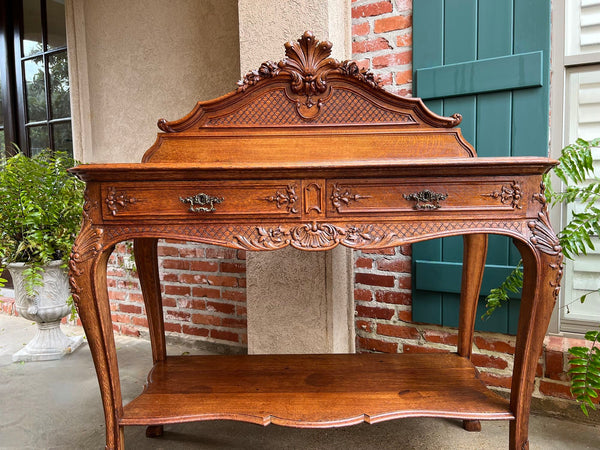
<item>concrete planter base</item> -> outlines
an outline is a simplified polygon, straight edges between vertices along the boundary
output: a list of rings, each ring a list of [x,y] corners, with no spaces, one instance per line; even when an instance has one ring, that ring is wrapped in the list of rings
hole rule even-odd
[[[14,263],[7,265],[14,282],[15,304],[18,314],[28,320],[36,321],[38,327],[35,336],[26,346],[13,355],[12,361],[39,361],[59,359],[66,354],[71,353],[84,342],[82,336],[70,338],[64,335],[60,327],[61,319],[70,313],[70,307],[66,302],[70,294],[67,269],[61,268],[62,261],[53,261],[44,268],[43,279],[43,285],[37,289],[37,295],[33,296],[28,295],[25,288],[24,272],[28,267],[23,263]]]

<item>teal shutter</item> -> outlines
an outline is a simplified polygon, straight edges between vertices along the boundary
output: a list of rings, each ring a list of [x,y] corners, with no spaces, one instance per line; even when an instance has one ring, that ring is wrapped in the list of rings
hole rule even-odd
[[[465,138],[474,145],[480,157],[529,155],[548,156],[550,22],[550,2],[546,0],[429,0],[413,2],[413,45],[414,95],[423,98],[430,109],[446,117],[458,111],[464,117],[461,126]],[[413,321],[457,327],[461,275],[462,237],[454,237],[423,242],[413,245]],[[503,280],[521,257],[509,239],[499,236],[490,236],[482,293],[486,294]],[[476,329],[515,334],[517,327],[519,299],[511,299],[508,306],[496,311],[488,321],[477,320]],[[481,297],[478,318],[486,310]]]

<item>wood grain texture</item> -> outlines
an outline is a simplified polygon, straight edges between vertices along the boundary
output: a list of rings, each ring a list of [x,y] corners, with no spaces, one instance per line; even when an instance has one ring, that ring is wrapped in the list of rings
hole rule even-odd
[[[476,429],[476,420],[510,419],[510,449],[526,448],[529,409],[537,361],[562,274],[560,246],[550,224],[540,179],[557,162],[546,158],[479,158],[457,128],[460,116],[445,118],[429,111],[421,100],[397,97],[380,89],[375,78],[352,62],[337,62],[329,57],[330,45],[308,34],[286,48],[287,59],[277,64],[269,61],[243,79],[237,91],[211,101],[198,103],[192,112],[178,121],[158,121],[162,131],[140,164],[88,164],[71,170],[86,183],[83,223],[70,259],[70,286],[90,344],[104,405],[107,449],[123,449],[123,425],[150,425],[149,435],[159,435],[163,424],[198,420],[229,419],[303,427],[328,427],[414,416],[463,418],[468,429]],[[342,245],[354,248],[376,249],[466,233],[458,355],[311,355],[232,357],[166,357],[156,250],[157,238],[179,239],[260,251],[275,250],[288,246],[316,252]],[[486,241],[489,232],[513,237],[522,254],[525,278],[517,338],[510,404],[485,388],[469,359]],[[133,238],[151,336],[154,366],[145,392],[123,408],[106,281],[106,262],[116,243]]]
[[[168,357],[166,361],[155,365],[148,378],[148,384],[143,393],[126,406],[120,423],[124,425],[142,425],[188,421],[223,419],[241,420],[266,425],[270,423],[303,428],[312,427],[317,428],[350,425],[362,422],[375,423],[396,418],[418,416],[481,419],[513,419],[506,400],[488,390],[477,377],[477,370],[466,360],[456,355],[402,355],[374,354],[338,355],[273,355]]]

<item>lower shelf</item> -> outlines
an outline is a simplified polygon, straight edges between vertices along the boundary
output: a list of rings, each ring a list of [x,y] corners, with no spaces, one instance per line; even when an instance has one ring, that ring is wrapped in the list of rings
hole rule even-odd
[[[477,371],[469,361],[454,354],[329,354],[322,355],[185,356],[170,357],[154,366],[148,377],[148,383],[142,394],[125,406],[120,425],[150,425],[220,419],[228,419],[251,422],[266,425],[270,423],[296,427],[332,427],[356,424],[364,421],[374,423],[395,418],[421,416],[487,420],[496,419],[514,419],[507,400],[487,389],[477,377]]]

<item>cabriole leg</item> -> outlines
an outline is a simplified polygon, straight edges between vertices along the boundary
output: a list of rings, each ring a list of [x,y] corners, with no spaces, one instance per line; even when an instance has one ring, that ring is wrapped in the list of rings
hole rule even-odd
[[[102,250],[98,241],[100,235],[88,229],[89,233],[81,233],[74,247],[70,263],[70,281],[72,293],[86,334],[95,366],[100,388],[105,417],[106,429],[106,449],[123,449],[123,427],[119,426],[119,421],[123,413],[122,401],[116,351],[114,339],[106,280],[106,270],[108,258],[114,247]],[[91,235],[90,241],[84,240]]]
[[[510,449],[521,450],[529,448],[528,435],[528,425],[532,392],[534,387],[534,381],[537,364],[541,353],[544,339],[558,293],[560,280],[562,273],[562,255],[557,241],[550,230],[549,236],[554,240],[532,238],[535,249],[515,239],[515,243],[521,254],[523,262],[524,278],[516,344],[516,348],[512,380],[510,404],[515,420],[510,422]]]

